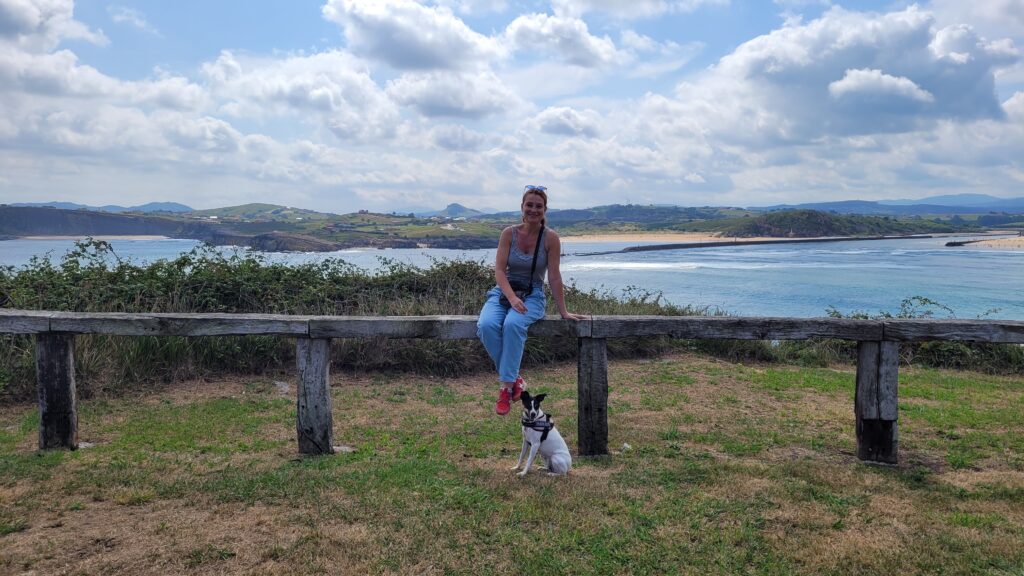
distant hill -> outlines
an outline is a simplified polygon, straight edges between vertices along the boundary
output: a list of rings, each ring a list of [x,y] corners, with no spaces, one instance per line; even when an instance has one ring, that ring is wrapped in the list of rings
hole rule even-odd
[[[8,205],[16,207],[49,207],[70,210],[87,210],[112,213],[135,212],[145,213],[160,212],[182,213],[193,211],[191,207],[175,202],[155,202],[134,206],[127,207],[116,205],[93,206],[68,202],[44,202],[42,203],[14,203]]]
[[[927,220],[898,221],[887,217],[851,215],[839,215],[811,210],[790,210],[765,213],[757,217],[736,219],[734,222],[724,223],[720,229],[721,235],[731,237],[789,237],[802,238],[843,236],[899,235],[928,233],[952,232],[956,229],[950,225],[940,224]]]
[[[174,202],[153,202],[128,208],[124,211],[153,212],[163,212],[180,213],[193,211],[193,208],[186,205]]]
[[[1007,212],[1024,213],[1024,197],[1019,198],[1005,199],[983,205],[982,208],[986,208],[990,211]]]
[[[948,206],[957,206],[976,207],[999,202],[1006,199],[985,194],[966,193],[960,194],[931,196],[919,199],[881,200],[877,202],[884,205],[907,205],[924,204]]]
[[[581,209],[550,210],[546,216],[547,222],[554,227],[569,227],[583,225],[597,227],[628,223],[634,224],[643,229],[671,228],[694,221],[718,220],[732,216],[737,216],[748,211],[711,207],[686,207],[662,205],[624,205],[614,204]],[[520,212],[504,212],[486,216],[489,218],[504,219],[517,219]]]
[[[243,205],[204,210],[195,210],[190,212],[189,216],[210,217],[215,217],[219,219],[240,219],[260,221],[271,221],[282,222],[330,220],[341,218],[336,214],[328,213],[279,205],[260,203],[253,203]]]
[[[850,200],[846,201],[778,205],[755,208],[751,210],[766,211],[795,210],[813,210],[851,215],[855,214],[864,215],[893,216],[976,214],[986,214],[992,212],[1024,212],[1024,198],[1002,199],[979,206],[928,204],[892,204],[873,201]]]
[[[471,218],[485,214],[478,210],[471,209],[457,203],[450,204],[443,210],[428,214],[421,214],[424,216],[437,216],[449,218],[460,218],[458,217]]]
[[[109,213],[97,210],[70,210],[48,207],[0,206],[0,234],[8,236],[57,235],[83,236],[90,235],[151,235],[208,240],[222,234],[222,226],[204,222],[191,222],[169,216]],[[228,230],[228,235],[233,235],[233,231]]]

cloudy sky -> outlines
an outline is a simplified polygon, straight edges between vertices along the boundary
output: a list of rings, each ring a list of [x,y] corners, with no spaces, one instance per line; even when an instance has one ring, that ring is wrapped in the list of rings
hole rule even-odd
[[[823,0],[440,0],[144,1],[0,0],[0,202],[71,201],[92,204],[178,201],[200,209],[260,201],[334,212],[438,209],[453,201],[480,209],[515,209],[523,184],[548,185],[553,208],[619,203],[742,206],[847,199],[915,198],[972,191],[1013,198],[1024,194],[1024,0],[935,0],[916,3],[870,1],[835,3]]]

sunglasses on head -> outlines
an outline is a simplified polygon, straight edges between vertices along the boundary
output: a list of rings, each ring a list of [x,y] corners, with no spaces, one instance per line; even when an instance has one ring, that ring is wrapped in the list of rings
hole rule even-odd
[[[544,186],[530,185],[526,185],[525,188],[525,192],[530,192],[537,191],[542,192],[546,191],[547,188]]]

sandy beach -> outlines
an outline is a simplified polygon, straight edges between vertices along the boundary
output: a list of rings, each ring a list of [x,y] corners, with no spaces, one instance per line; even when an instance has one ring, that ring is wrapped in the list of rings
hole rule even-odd
[[[1005,237],[989,239],[969,244],[968,246],[985,248],[1009,250],[1024,250],[1024,237],[1020,236],[1013,236],[1009,237]]]
[[[91,237],[95,240],[109,241],[112,240],[158,240],[169,239],[165,236],[153,235],[97,235],[93,236],[73,235],[45,235],[41,236],[22,236],[18,239],[29,240],[84,240]]]

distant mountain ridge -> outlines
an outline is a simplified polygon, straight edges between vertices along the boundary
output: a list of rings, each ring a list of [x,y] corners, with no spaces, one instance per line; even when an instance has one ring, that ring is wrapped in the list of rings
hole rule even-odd
[[[147,213],[156,212],[170,212],[175,213],[190,212],[194,209],[186,205],[174,202],[152,202],[140,205],[127,207],[116,205],[93,206],[69,202],[43,202],[41,203],[13,203],[8,205],[16,207],[50,207],[68,210],[87,210],[112,213],[135,212]]]
[[[969,214],[986,214],[990,212],[1024,212],[1024,197],[1019,198],[999,199],[979,205],[923,203],[909,204],[892,204],[875,201],[852,200],[844,201],[777,205],[753,208],[751,210],[763,211],[800,210],[814,210],[844,214],[891,216],[909,216]],[[948,198],[954,198],[974,195],[956,195]],[[933,197],[941,201],[942,197]]]
[[[983,207],[992,204],[997,204],[1011,199],[992,196],[987,194],[969,193],[962,194],[940,195],[917,199],[878,200],[878,203],[886,205],[913,205],[917,204],[968,207]]]

